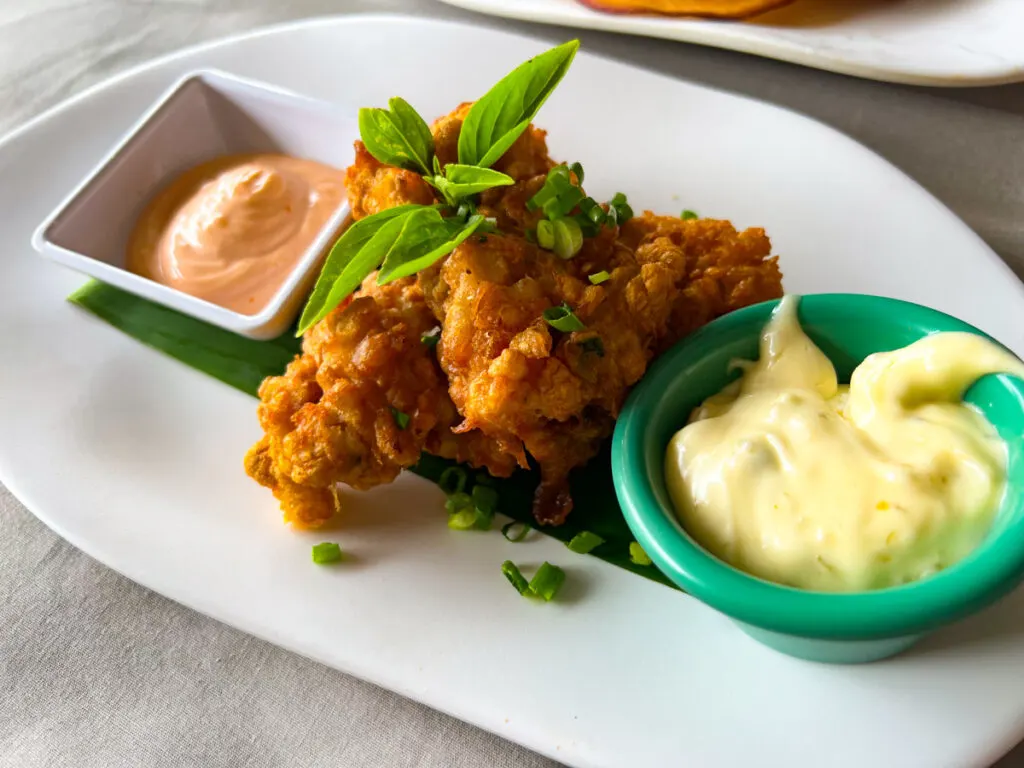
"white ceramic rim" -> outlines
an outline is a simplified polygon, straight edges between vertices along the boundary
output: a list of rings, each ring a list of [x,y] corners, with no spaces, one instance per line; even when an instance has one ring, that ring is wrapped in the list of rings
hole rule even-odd
[[[42,256],[64,266],[203,321],[251,338],[266,339],[278,335],[293,318],[280,316],[288,308],[297,291],[305,286],[311,271],[317,267],[321,256],[350,213],[348,201],[344,200],[317,235],[273,297],[257,314],[243,314],[148,279],[85,254],[62,247],[50,239],[50,231],[56,221],[81,197],[99,183],[105,170],[130,147],[149,123],[172,104],[176,96],[192,81],[225,81],[302,104],[308,108],[338,115],[341,109],[332,103],[315,99],[278,86],[212,68],[201,68],[187,73],[162,93],[35,230],[32,237],[32,247]],[[36,121],[32,121],[22,128],[26,130]],[[88,96],[91,88],[81,95]]]

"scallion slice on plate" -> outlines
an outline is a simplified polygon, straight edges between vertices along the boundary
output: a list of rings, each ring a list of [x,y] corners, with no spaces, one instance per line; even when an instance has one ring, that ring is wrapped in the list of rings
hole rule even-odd
[[[574,552],[581,554],[586,554],[606,541],[602,537],[589,531],[582,531],[577,534],[566,544],[567,548]]]
[[[552,600],[564,582],[566,577],[564,570],[545,561],[540,567],[529,583],[529,588],[532,593],[546,601]]]
[[[339,544],[332,542],[323,542],[312,547],[312,559],[315,564],[328,564],[341,561],[343,556]]]

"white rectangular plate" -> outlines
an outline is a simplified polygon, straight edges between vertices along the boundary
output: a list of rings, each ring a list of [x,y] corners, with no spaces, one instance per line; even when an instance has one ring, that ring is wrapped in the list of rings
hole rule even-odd
[[[442,0],[453,5],[492,15],[552,24],[671,39],[740,51],[813,67],[871,79],[934,86],[990,85],[1024,80],[1024,3],[1019,0],[802,0],[744,22],[605,13],[588,8],[576,0]]]
[[[284,528],[271,495],[244,476],[241,456],[258,435],[254,401],[133,341],[64,301],[82,278],[36,258],[29,247],[30,232],[162,90],[189,69],[214,67],[350,106],[385,104],[388,97],[403,94],[425,115],[438,115],[485,91],[503,72],[547,46],[537,40],[460,25],[376,16],[291,24],[184,52],[118,78],[50,112],[0,144],[0,191],[0,339],[0,477],[32,511],[72,543],[131,578],[181,603],[263,638],[441,709],[566,762],[577,766],[714,765],[889,767],[983,765],[1010,747],[1024,730],[1024,602],[1022,591],[975,619],[940,633],[903,657],[866,667],[836,668],[802,663],[765,650],[697,601],[540,537],[513,545],[497,534],[449,532],[437,488],[411,475],[368,494],[348,493],[343,524],[328,533],[298,534]],[[932,197],[876,155],[829,128],[777,108],[583,54],[539,116],[555,156],[585,164],[590,192],[601,198],[625,190],[635,207],[671,212],[686,208],[767,228],[781,257],[789,291],[861,291],[915,300],[963,317],[1024,353],[1024,291],[1015,277],[973,233]],[[528,566],[547,559],[567,568],[565,598],[546,605],[520,599],[499,572],[506,557]],[[325,538],[339,541],[351,559],[340,567],[312,566],[309,545]],[[591,82],[616,99],[593,98]],[[368,66],[384,54],[388,66]]]

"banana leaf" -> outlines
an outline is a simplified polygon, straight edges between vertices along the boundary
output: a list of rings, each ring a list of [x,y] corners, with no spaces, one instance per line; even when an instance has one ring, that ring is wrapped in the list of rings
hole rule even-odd
[[[90,282],[68,297],[70,301],[142,343],[254,397],[263,378],[281,373],[300,348],[300,342],[291,331],[274,340],[256,341],[242,337],[100,282]],[[598,455],[586,465],[574,471],[570,479],[575,508],[565,524],[555,527],[538,527],[543,533],[565,542],[581,531],[588,530],[602,537],[606,541],[589,553],[608,562],[668,586],[673,586],[655,567],[636,565],[629,557],[629,544],[634,540],[617,503],[611,477],[610,447],[607,443]],[[538,472],[521,470],[508,479],[495,479],[494,486],[499,494],[501,514],[537,528],[531,512],[533,493],[539,481]],[[425,453],[411,471],[435,483],[451,462]],[[466,470],[472,478],[477,472],[467,466]],[[579,556],[567,551],[566,558]],[[439,525],[444,523],[443,515],[439,514]]]

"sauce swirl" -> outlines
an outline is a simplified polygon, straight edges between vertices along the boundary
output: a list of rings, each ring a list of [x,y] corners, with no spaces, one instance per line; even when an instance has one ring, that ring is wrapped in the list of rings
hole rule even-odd
[[[158,193],[143,211],[129,241],[127,268],[135,273],[242,314],[256,314],[263,309],[287,279],[309,247],[345,199],[343,172],[324,164],[277,154],[223,156],[187,171]]]
[[[666,457],[666,483],[682,526],[708,551],[743,571],[780,584],[824,591],[859,591],[893,586],[921,579],[951,565],[969,554],[987,534],[1005,488],[1007,448],[990,423],[960,399],[969,386],[984,374],[1003,373],[1024,377],[1024,363],[980,335],[954,332],[934,334],[901,349],[869,356],[853,373],[849,387],[840,385],[832,361],[803,333],[796,316],[796,297],[786,297],[762,334],[758,362],[738,361],[743,377],[696,408],[689,424],[672,438]]]

